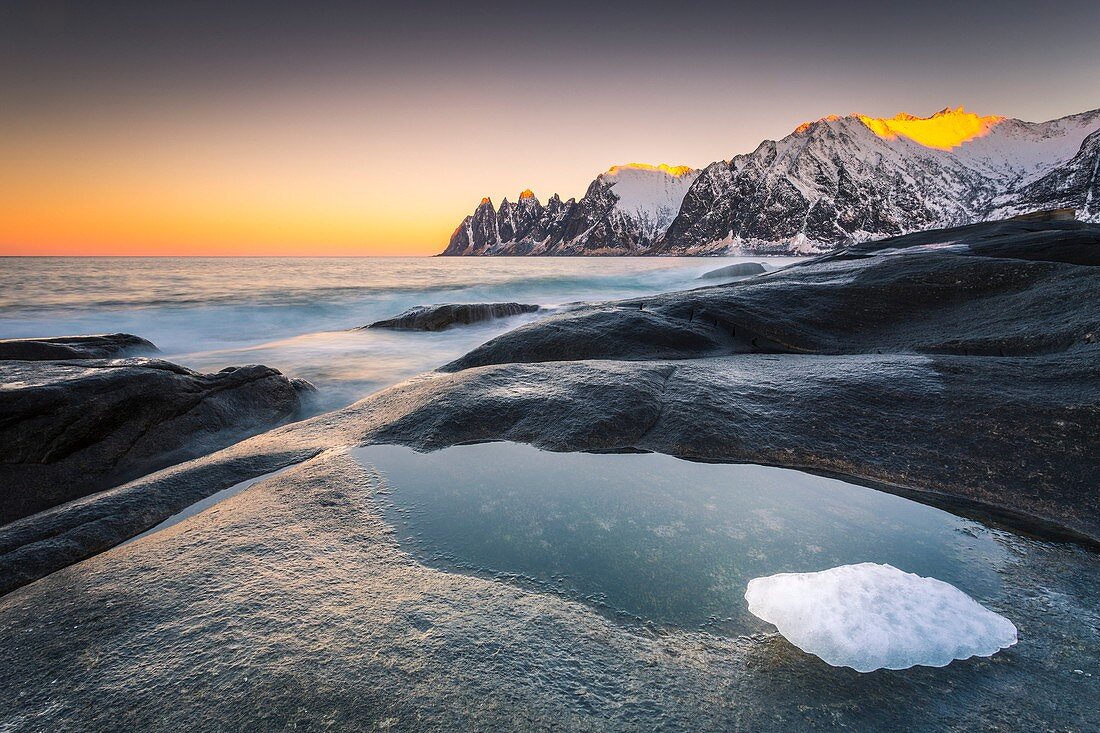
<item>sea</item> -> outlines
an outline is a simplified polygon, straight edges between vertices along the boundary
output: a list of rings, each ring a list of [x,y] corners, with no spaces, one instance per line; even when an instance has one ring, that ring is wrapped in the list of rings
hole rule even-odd
[[[698,279],[702,273],[738,262],[757,261],[774,270],[798,258],[454,258],[424,257],[288,258],[11,258],[0,258],[0,339],[124,332],[147,338],[161,349],[160,357],[199,371],[215,371],[233,365],[264,364],[312,382],[319,390],[310,412],[334,410],[417,374],[437,368],[507,330],[544,317],[572,303],[602,301],[712,285],[723,281]],[[435,333],[357,329],[419,305],[508,301],[539,304],[544,311]]]

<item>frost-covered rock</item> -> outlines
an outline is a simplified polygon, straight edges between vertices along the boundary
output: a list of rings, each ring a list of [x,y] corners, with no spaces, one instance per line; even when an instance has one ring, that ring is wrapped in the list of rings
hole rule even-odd
[[[862,673],[882,669],[905,669],[916,665],[943,667],[953,661],[978,656],[988,656],[1017,643],[1017,630],[1011,621],[987,609],[949,583],[912,574],[884,564],[862,563],[808,573],[784,573],[750,580],[745,596],[752,614],[775,625],[787,641],[835,666],[848,666]]]

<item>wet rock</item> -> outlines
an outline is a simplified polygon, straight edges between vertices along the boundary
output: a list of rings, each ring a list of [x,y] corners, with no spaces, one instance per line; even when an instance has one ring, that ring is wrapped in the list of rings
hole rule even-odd
[[[0,360],[51,360],[115,358],[125,356],[157,352],[157,347],[147,340],[131,334],[117,333],[116,334],[0,340]]]
[[[657,451],[702,461],[749,461],[833,474],[960,512],[1011,520],[1042,518],[1100,539],[1100,361],[1096,336],[1100,268],[1092,267],[1098,228],[1018,224],[941,232],[861,246],[763,278],[655,298],[584,307],[493,340],[473,361],[399,384],[342,410],[281,427],[219,451],[0,527],[0,683],[0,727],[99,730],[188,728],[200,716],[224,727],[282,729],[309,719],[335,727],[624,730],[646,729],[779,731],[839,727],[861,730],[1090,729],[1095,713],[1084,675],[1048,673],[1085,668],[1097,648],[1097,555],[1083,547],[999,536],[1010,560],[994,564],[1001,583],[979,600],[1025,629],[1027,640],[997,658],[863,675],[809,658],[772,632],[732,638],[703,631],[638,629],[590,606],[502,580],[426,567],[401,550],[373,500],[384,479],[359,467],[339,446],[391,441],[426,449],[466,442],[511,439],[554,450]],[[163,532],[76,564],[218,489],[309,457],[313,458]]]
[[[1089,354],[997,359],[970,356],[878,355],[779,355],[747,354],[668,361],[576,361],[497,365],[458,372],[455,381],[437,385],[435,397],[391,418],[372,438],[426,448],[499,439],[527,442],[550,450],[655,451],[695,460],[749,462],[798,468],[852,480],[962,512],[1027,526],[1040,517],[1100,539],[1100,499],[1090,486],[1100,466],[1100,360]]]
[[[571,419],[531,400],[518,430],[477,392],[486,372],[476,371],[456,390],[467,396],[461,416],[422,415],[429,437],[437,420],[447,419],[464,441],[505,437],[562,449],[642,448],[695,459],[761,462],[841,474],[1047,519],[1096,538],[1100,536],[1100,502],[1089,484],[1100,467],[1100,355],[1096,335],[1100,326],[1100,227],[1072,222],[1000,222],[924,233],[856,246],[761,278],[708,288],[582,308],[504,333],[442,369],[454,372],[495,365],[494,382],[511,376],[569,394],[574,415],[596,419],[586,408],[597,405],[595,375],[612,364],[635,372],[621,379],[633,386],[657,359],[677,359],[662,392],[658,420],[628,419],[589,440],[555,441]],[[487,390],[495,401],[520,387],[514,382]],[[520,371],[519,363],[544,367]]]
[[[371,492],[385,485],[341,451],[328,451],[171,528],[70,567],[0,598],[0,722],[11,730],[287,730],[310,718],[320,727],[342,730],[524,730],[633,731],[659,728],[669,731],[753,730],[763,733],[813,729],[937,733],[982,730],[1088,730],[1095,727],[1095,680],[1069,671],[1088,668],[1100,640],[1096,618],[1098,556],[1076,548],[1004,537],[1011,558],[997,574],[1001,582],[978,600],[1007,614],[1027,632],[1027,640],[997,658],[869,674],[831,667],[766,630],[740,638],[697,630],[643,628],[561,595],[472,572],[455,573],[418,563],[395,542]]]
[[[766,268],[761,263],[737,263],[728,266],[709,271],[700,276],[699,279],[722,279],[740,277],[746,277],[759,274],[766,272]]]
[[[0,522],[8,522],[80,496],[110,487],[163,467],[217,450],[295,416],[301,407],[301,396],[310,386],[264,366],[233,367],[214,374],[201,374],[165,361],[135,358],[110,360],[76,359],[57,361],[0,361]]]
[[[467,325],[478,322],[539,311],[538,305],[507,302],[503,303],[445,304],[415,307],[393,318],[382,320],[369,324],[366,328],[382,328],[398,330],[440,331],[456,325]]]
[[[663,358],[675,350],[677,358],[712,356],[719,345],[726,344],[730,354],[746,351],[827,354],[915,353],[1001,356],[1058,353],[1081,346],[1100,324],[1100,275],[1092,265],[1100,259],[1100,226],[1073,222],[1040,223],[1007,221],[920,233],[852,247],[760,277],[713,287],[580,308],[504,333],[444,368],[454,370],[495,363],[547,361],[574,358]],[[655,328],[663,335],[659,345],[652,340]],[[575,343],[563,344],[562,334]]]
[[[514,440],[553,450],[654,451],[695,460],[763,463],[834,475],[945,508],[1042,534],[1100,542],[1100,497],[1093,488],[1100,463],[1100,270],[1091,265],[1100,246],[1100,227],[1072,223],[1007,222],[931,232],[861,245],[756,279],[642,299],[582,306],[499,336],[438,372],[389,388],[347,408],[257,436],[223,451],[0,528],[0,593],[127,539],[210,493],[336,446],[391,442],[428,450],[466,442]]]

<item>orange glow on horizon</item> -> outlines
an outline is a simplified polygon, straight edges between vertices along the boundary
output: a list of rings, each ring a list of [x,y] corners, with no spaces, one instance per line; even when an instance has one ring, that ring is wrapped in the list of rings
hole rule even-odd
[[[362,132],[376,117],[356,117],[354,107],[345,114],[316,115],[314,109],[344,110],[345,101],[298,103],[290,110],[281,96],[269,108],[256,101],[240,110],[211,102],[180,117],[173,108],[112,109],[106,105],[88,118],[33,121],[12,117],[0,142],[0,255],[314,256],[431,255],[441,252],[479,192],[513,190],[517,169],[538,178],[539,191],[583,192],[592,179],[588,161],[607,155],[623,161],[630,157],[600,148],[550,148],[540,157],[525,149],[515,158],[507,145],[489,149],[495,155],[471,171],[468,160],[487,153],[473,129],[457,137],[435,136],[409,122],[405,137]],[[903,114],[889,119],[858,117],[878,135],[904,138],[946,150],[986,133],[1003,118],[978,116],[960,108],[922,119]],[[610,167],[608,175],[630,170],[659,171],[675,178],[696,174],[694,167],[630,163]],[[646,150],[642,139],[622,148]],[[518,198],[527,199],[535,194],[527,188]]]
[[[363,151],[332,150],[325,145],[299,143],[293,130],[248,130],[238,135],[225,127],[191,122],[188,129],[151,124],[128,136],[123,130],[82,129],[80,135],[56,130],[25,130],[22,135],[0,139],[0,255],[127,256],[298,256],[428,255],[439,253],[466,206],[447,199],[431,205],[393,184],[396,177],[362,164]]]
[[[7,199],[0,206],[0,255],[205,256],[293,256],[400,255],[433,254],[440,249],[438,232],[453,226],[453,217],[442,211],[398,212],[400,218],[373,216],[356,203],[343,201],[324,202],[238,197],[167,195],[163,190],[139,191],[115,191],[91,188],[76,192],[27,192]]]

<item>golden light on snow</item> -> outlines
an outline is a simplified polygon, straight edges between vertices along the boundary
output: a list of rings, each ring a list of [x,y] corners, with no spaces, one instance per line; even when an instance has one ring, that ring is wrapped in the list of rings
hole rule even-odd
[[[815,122],[807,122],[801,124],[795,129],[795,133],[802,133],[807,131]],[[840,115],[829,115],[820,119],[821,122],[834,121],[841,119]]]
[[[999,116],[981,116],[967,111],[961,106],[955,109],[947,108],[929,117],[919,117],[906,113],[901,113],[891,118],[875,118],[856,113],[849,116],[858,119],[881,138],[892,140],[904,137],[927,147],[943,150],[951,150],[968,141],[985,135],[1006,118]],[[807,132],[816,122],[805,122],[795,129],[796,134]],[[818,122],[833,122],[842,119],[837,115],[829,115]]]
[[[902,113],[892,118],[874,118],[858,115],[859,119],[878,136],[887,139],[895,139],[900,136],[906,137],[924,146],[944,150],[950,150],[959,146],[968,141],[986,134],[1005,118],[998,116],[981,116],[967,111],[961,106],[956,109],[947,108],[930,117],[924,118]]]
[[[519,198],[522,199],[527,199],[534,198],[535,195],[531,189],[526,189],[520,193]]]
[[[614,174],[624,170],[636,170],[661,171],[674,177],[681,177],[694,172],[694,169],[689,166],[669,166],[665,164],[654,165],[642,163],[630,163],[623,165],[616,165],[611,167],[607,173]]]

